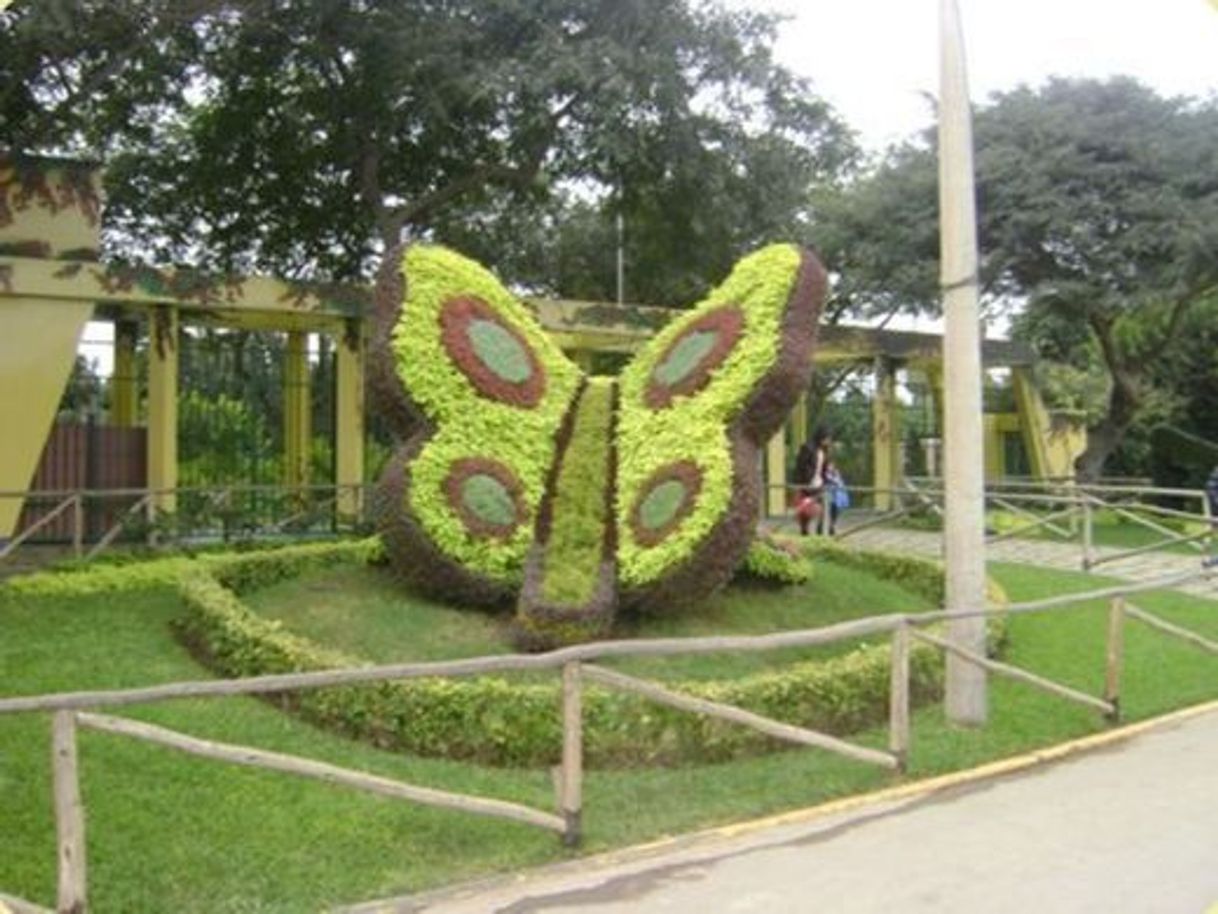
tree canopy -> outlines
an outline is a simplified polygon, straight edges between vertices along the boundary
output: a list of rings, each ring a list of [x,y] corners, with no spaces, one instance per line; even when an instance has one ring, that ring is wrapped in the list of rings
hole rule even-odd
[[[569,217],[577,221],[576,235],[604,220],[605,198],[631,221],[637,273],[647,277],[651,258],[669,270],[654,286],[674,295],[685,290],[681,275],[730,261],[805,205],[808,183],[835,177],[855,155],[849,132],[822,101],[770,56],[776,19],[694,0],[81,0],[72,2],[20,0],[0,15],[0,131],[19,151],[85,153],[107,163],[110,247],[118,253],[227,269],[268,270],[295,277],[346,279],[366,276],[379,251],[403,234],[454,240],[479,257],[494,243],[527,280],[549,288],[568,279],[546,248]]]
[[[1162,96],[1128,78],[1103,81],[1054,79],[1038,89],[1024,87],[995,97],[975,114],[975,139],[983,293],[991,303],[1016,309],[1015,329],[1047,358],[1085,368],[1101,365],[1109,378],[1106,404],[1089,431],[1089,445],[1076,467],[1083,476],[1095,477],[1152,398],[1152,366],[1169,357],[1178,345],[1190,311],[1218,281],[1218,105]],[[862,311],[910,310],[936,312],[939,306],[935,154],[932,141],[895,150],[873,174],[842,191],[823,195],[818,210],[829,265],[841,272],[840,305]]]

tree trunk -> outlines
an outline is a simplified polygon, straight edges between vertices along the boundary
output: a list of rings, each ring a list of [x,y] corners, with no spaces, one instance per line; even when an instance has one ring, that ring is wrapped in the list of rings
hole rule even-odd
[[[1132,372],[1113,369],[1113,384],[1109,399],[1108,413],[1101,421],[1087,430],[1087,447],[1075,462],[1076,477],[1083,482],[1095,482],[1101,477],[1107,460],[1121,444],[1127,431],[1134,421],[1140,402],[1136,375]]]

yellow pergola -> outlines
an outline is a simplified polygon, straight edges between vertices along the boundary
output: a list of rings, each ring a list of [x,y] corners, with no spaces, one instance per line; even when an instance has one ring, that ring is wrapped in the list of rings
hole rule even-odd
[[[366,318],[372,301],[369,289],[292,283],[269,278],[204,275],[194,271],[132,268],[98,260],[101,189],[97,169],[78,162],[41,159],[0,163],[0,421],[5,443],[0,450],[0,492],[27,492],[70,374],[81,333],[89,319],[111,319],[116,327],[110,422],[130,427],[138,422],[136,342],[141,324],[149,335],[147,378],[147,486],[159,511],[173,511],[177,481],[178,326],[182,321],[287,333],[288,344],[284,376],[285,480],[290,487],[309,483],[310,397],[306,341],[309,333],[329,334],[336,342],[336,479],[339,513],[358,516],[364,471]],[[895,371],[901,366],[922,369],[933,384],[941,384],[939,336],[838,327],[823,327],[816,362],[852,361],[873,366],[877,378],[873,425],[875,488],[894,489],[900,478]],[[594,353],[632,353],[670,319],[671,310],[645,306],[532,299],[537,318],[572,357],[588,366]],[[1068,476],[1077,440],[1054,435],[1051,421],[1030,378],[1028,354],[1013,343],[988,341],[984,353],[986,364],[1012,367],[1019,414],[992,422],[994,436],[1008,430],[1013,420],[1022,431],[1034,476]],[[793,416],[791,434],[779,433],[766,451],[768,478],[784,479],[788,436],[798,446],[807,436],[802,406]],[[0,498],[0,540],[12,536],[21,511],[21,498]],[[785,510],[782,492],[771,489],[770,511]]]

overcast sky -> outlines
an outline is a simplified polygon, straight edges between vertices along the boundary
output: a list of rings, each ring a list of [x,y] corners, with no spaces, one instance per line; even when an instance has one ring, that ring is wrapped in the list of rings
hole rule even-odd
[[[1165,94],[1209,95],[1218,89],[1218,0],[960,0],[972,98],[982,102],[989,93],[1025,83],[1037,85],[1051,75],[1133,75]],[[877,149],[931,124],[925,93],[937,94],[938,0],[733,0],[733,5],[786,13],[794,18],[782,28],[777,49],[780,61],[812,80],[818,93],[833,103],[870,148]]]

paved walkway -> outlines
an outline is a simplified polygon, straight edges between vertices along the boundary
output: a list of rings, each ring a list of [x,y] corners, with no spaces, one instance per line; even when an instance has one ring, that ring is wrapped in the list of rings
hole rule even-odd
[[[1097,574],[1136,582],[1199,570],[1201,555],[1154,551],[1131,557],[1113,558],[1125,550],[1109,547],[1094,547],[1094,557],[1106,559],[1093,570]],[[1009,539],[987,545],[987,557],[992,561],[1019,563],[1081,572],[1082,551],[1078,544],[1039,540],[1021,540]],[[940,557],[942,553],[942,535],[936,532],[874,527],[845,537],[842,541],[844,545],[867,549]],[[1199,580],[1178,588],[1183,591],[1218,599],[1218,568],[1208,580]]]
[[[1203,914],[1218,910],[1218,705],[1162,725],[1124,741],[1014,773],[902,799],[875,802],[835,816],[813,816],[784,824],[707,833],[661,848],[576,861],[471,889],[354,909],[363,912],[451,914],[804,914],[809,911],[836,914],[1024,914],[1033,910],[1053,914]]]

